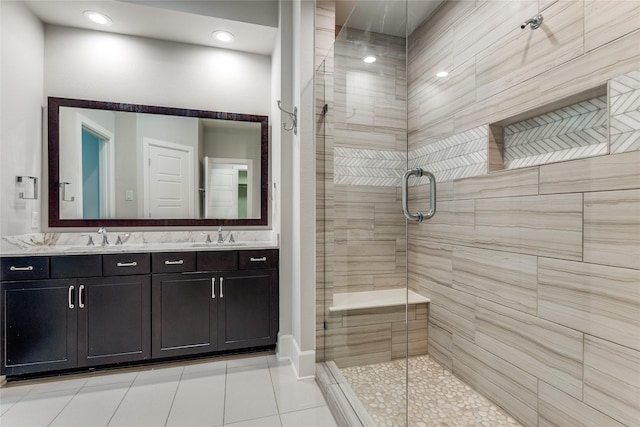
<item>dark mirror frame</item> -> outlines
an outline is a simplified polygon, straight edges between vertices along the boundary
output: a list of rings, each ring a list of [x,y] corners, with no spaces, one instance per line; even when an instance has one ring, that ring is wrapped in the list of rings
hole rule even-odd
[[[268,178],[269,140],[268,116],[186,109],[108,102],[52,97],[48,97],[48,152],[49,204],[48,209],[49,227],[85,227],[89,228],[102,227],[149,227],[172,226],[208,227],[217,226],[268,226]],[[261,194],[260,218],[256,219],[104,219],[60,219],[60,204],[59,155],[60,151],[59,130],[59,113],[60,107],[69,107],[164,115],[250,122],[259,122],[261,126]]]

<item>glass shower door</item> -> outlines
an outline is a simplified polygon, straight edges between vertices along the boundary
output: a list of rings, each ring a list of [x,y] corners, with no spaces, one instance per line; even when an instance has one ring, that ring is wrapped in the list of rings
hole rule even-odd
[[[322,234],[318,236],[323,245],[319,251],[322,267],[319,273],[319,297],[323,300],[319,355],[333,369],[335,380],[346,394],[364,425],[406,425],[407,357],[409,353],[426,353],[427,339],[426,304],[407,305],[407,224],[401,206],[401,179],[407,168],[407,100],[405,2],[382,2],[362,1],[357,4],[336,38],[335,44],[316,75],[316,98],[325,97],[316,107],[319,119],[317,130],[322,136],[318,149],[319,187]]]

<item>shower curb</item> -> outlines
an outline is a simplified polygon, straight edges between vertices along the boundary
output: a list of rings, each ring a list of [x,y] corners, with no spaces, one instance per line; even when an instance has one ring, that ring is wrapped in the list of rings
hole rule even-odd
[[[324,396],[330,410],[335,420],[339,427],[376,427],[376,425],[340,372],[340,371],[333,361],[328,362],[321,362],[316,364],[316,380]]]

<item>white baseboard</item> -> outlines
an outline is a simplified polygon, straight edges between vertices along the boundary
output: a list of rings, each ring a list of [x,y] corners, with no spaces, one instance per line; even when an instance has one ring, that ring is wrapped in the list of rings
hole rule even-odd
[[[282,361],[287,360],[291,360],[291,355],[293,339],[293,336],[289,334],[287,335],[282,335],[278,334],[278,338],[276,352],[276,356],[278,360]]]
[[[292,354],[291,356],[292,364],[298,379],[302,379],[315,378],[315,370],[316,360],[315,350],[301,351],[296,341],[297,340],[292,340]]]
[[[276,356],[279,361],[283,361],[290,360],[294,370],[298,379],[302,379],[315,378],[315,370],[316,360],[315,350],[301,351],[293,335],[279,335],[276,350]]]

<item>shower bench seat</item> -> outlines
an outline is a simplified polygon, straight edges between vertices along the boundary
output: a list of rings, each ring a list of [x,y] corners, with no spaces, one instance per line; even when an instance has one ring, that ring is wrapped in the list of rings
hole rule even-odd
[[[388,307],[403,305],[407,302],[407,291],[404,289],[390,289],[386,290],[382,290],[355,292],[339,293],[333,294],[333,305],[329,307],[329,311],[336,312],[349,310],[373,308]],[[419,294],[409,289],[408,294],[408,304],[414,304],[429,303],[430,299]]]
[[[383,290],[339,293],[333,294],[333,300],[324,322],[325,356],[327,360],[332,360],[340,367],[386,362],[395,359],[426,354],[428,343],[428,316],[430,299],[410,290],[402,289],[385,289]]]

